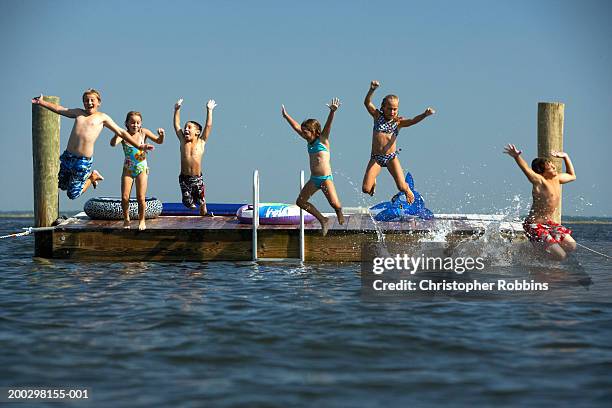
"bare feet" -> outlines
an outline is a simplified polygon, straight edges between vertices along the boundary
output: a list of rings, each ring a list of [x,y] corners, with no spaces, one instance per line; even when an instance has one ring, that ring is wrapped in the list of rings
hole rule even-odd
[[[92,186],[95,188],[93,189],[97,188],[98,182],[104,180],[104,178],[97,170],[93,170],[90,176]]]
[[[337,214],[338,221],[340,225],[343,225],[345,220],[344,216],[341,210],[339,210],[335,213]]]
[[[146,227],[145,220],[141,220],[140,222],[139,220],[139,224],[138,229],[141,231],[146,230]]]
[[[326,236],[328,232],[330,225],[331,222],[330,219],[325,217],[325,220],[321,223],[322,231],[322,236]]]
[[[214,217],[214,215],[213,213],[208,211],[206,206],[201,206],[200,209],[200,216],[205,217]]]
[[[123,228],[126,229],[130,229],[130,221],[131,220],[128,219],[124,220],[123,224]]]
[[[374,196],[376,187],[376,183],[374,183],[369,193],[370,196]]]

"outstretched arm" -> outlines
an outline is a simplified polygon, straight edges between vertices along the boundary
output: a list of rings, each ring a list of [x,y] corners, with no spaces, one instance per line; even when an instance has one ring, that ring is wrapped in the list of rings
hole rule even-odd
[[[561,173],[559,176],[559,182],[562,184],[568,183],[572,181],[576,180],[576,176],[574,168],[570,158],[568,154],[564,152],[551,151],[551,156],[561,158],[563,158],[565,165],[566,169],[566,173]]]
[[[138,149],[147,151],[154,150],[154,146],[144,143],[139,145],[139,142],[135,137],[131,135],[125,130],[119,127],[108,115],[104,115],[103,125],[109,129],[121,138],[131,145],[138,148]]]
[[[122,139],[119,135],[115,134],[111,139],[110,141],[110,145],[113,147],[114,147],[119,143],[123,140]]]
[[[148,138],[154,142],[158,144],[162,144],[164,140],[165,134],[165,130],[162,128],[158,128],[157,131],[157,135],[154,134],[151,130],[144,128],[142,129],[145,135],[145,141],[147,137]]]
[[[428,107],[422,114],[418,115],[411,119],[401,119],[399,123],[400,128],[404,127],[408,127],[418,123],[427,117],[434,114],[435,110],[430,107]]]
[[[175,103],[174,110],[174,117],[173,115],[174,122],[174,126],[175,132],[178,138],[181,139],[183,138],[183,132],[181,128],[180,121],[180,109],[182,105],[183,99],[181,98]]]
[[[209,136],[212,129],[213,113],[214,109],[217,105],[215,101],[211,99],[207,102],[206,109],[207,112],[206,121],[202,135],[201,139],[202,138],[204,142],[206,142]]]
[[[515,145],[509,143],[504,149],[504,153],[508,154],[515,159],[516,163],[532,184],[539,182],[542,176],[533,171],[526,162],[521,156],[522,151],[517,149]]]
[[[287,112],[284,106],[282,104],[281,108],[283,119],[284,117],[293,129],[296,132],[301,136],[303,136],[300,124],[295,121]]]
[[[336,111],[340,105],[341,104],[339,98],[333,98],[330,103],[326,105],[330,110],[328,117],[325,124],[321,135],[321,139],[328,139],[329,137],[332,122]]]
[[[50,102],[44,100],[42,94],[39,96],[31,99],[32,104],[41,106],[57,114],[67,117],[72,118],[76,118],[78,114],[82,110],[78,109],[69,109],[57,104]]]
[[[364,100],[364,104],[367,110],[374,119],[378,119],[379,115],[380,117],[380,113],[378,110],[371,101],[371,98],[374,92],[380,85],[378,81],[375,80],[371,82],[370,87],[367,94],[366,95]]]

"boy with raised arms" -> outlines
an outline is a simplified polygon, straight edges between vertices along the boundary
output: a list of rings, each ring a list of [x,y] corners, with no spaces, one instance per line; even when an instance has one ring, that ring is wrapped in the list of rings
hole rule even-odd
[[[550,152],[551,157],[563,158],[567,172],[558,172],[553,162],[548,157],[539,157],[533,160],[530,168],[527,163],[521,156],[522,151],[517,149],[515,145],[507,144],[504,152],[512,157],[531,183],[533,203],[528,215],[524,222],[523,227],[528,238],[533,244],[542,249],[557,260],[564,260],[568,253],[576,250],[576,242],[571,236],[572,231],[565,227],[552,221],[555,212],[559,206],[561,194],[561,185],[575,180],[576,176],[573,165],[567,153],[554,151]]]
[[[176,103],[174,107],[174,129],[180,143],[181,165],[181,172],[179,176],[179,183],[182,195],[182,203],[189,208],[195,209],[197,203],[199,206],[199,212],[201,216],[213,216],[213,214],[208,212],[205,197],[205,187],[202,175],[202,159],[205,149],[205,145],[212,129],[212,114],[213,110],[217,105],[214,100],[209,100],[206,105],[207,114],[205,127],[194,121],[187,121],[182,129],[180,123],[180,111],[183,100],[181,97]]]

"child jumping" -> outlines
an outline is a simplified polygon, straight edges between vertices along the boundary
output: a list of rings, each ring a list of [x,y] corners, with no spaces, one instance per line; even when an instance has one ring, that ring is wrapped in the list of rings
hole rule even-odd
[[[380,85],[378,81],[372,81],[364,101],[365,107],[374,120],[373,135],[371,151],[371,156],[366,169],[361,190],[372,197],[375,193],[376,179],[383,167],[387,167],[395,182],[397,187],[400,192],[395,195],[395,200],[401,192],[405,193],[408,202],[413,203],[414,195],[405,181],[405,177],[400,163],[396,146],[396,140],[401,128],[408,127],[418,123],[436,112],[429,106],[423,113],[411,119],[407,119],[398,116],[399,98],[395,95],[388,95],[383,98],[380,110],[375,107],[371,101],[372,94]]]
[[[321,224],[323,237],[327,234],[331,221],[322,215],[314,205],[307,201],[317,190],[321,189],[325,195],[330,205],[335,211],[340,224],[344,223],[342,208],[335,189],[330,162],[330,147],[329,138],[331,126],[335,112],[340,105],[339,99],[335,98],[327,105],[330,111],[322,132],[320,123],[315,119],[306,119],[300,126],[288,113],[282,104],[282,115],[296,132],[308,142],[307,148],[309,156],[311,175],[310,179],[303,187],[296,201],[297,205],[317,218]]]
[[[130,229],[129,203],[132,187],[135,180],[136,183],[136,193],[138,204],[138,211],[139,221],[138,230],[146,230],[145,218],[146,202],[145,201],[149,171],[147,161],[146,152],[128,144],[124,141],[120,135],[115,135],[110,142],[111,146],[116,146],[120,141],[122,146],[125,157],[121,182],[121,195],[122,199],[121,203],[124,217],[124,228]],[[165,136],[165,131],[161,128],[157,129],[158,136],[154,135],[150,130],[142,127],[142,113],[135,111],[129,111],[126,117],[125,125],[129,134],[135,138],[140,145],[144,143],[147,138],[158,144],[162,144]]]
[[[210,134],[212,127],[212,117],[213,110],[217,105],[214,100],[209,100],[206,105],[207,115],[204,130],[199,122],[191,121],[187,121],[182,129],[180,123],[180,110],[183,100],[181,97],[176,103],[174,107],[174,128],[180,143],[181,163],[181,173],[179,176],[179,183],[182,194],[182,202],[186,207],[194,209],[198,203],[200,216],[214,216],[207,209],[205,197],[205,186],[203,182],[201,167],[202,157],[204,153],[206,143]]]
[[[549,158],[538,157],[532,161],[531,169],[521,155],[522,151],[518,150],[514,144],[508,144],[503,151],[512,157],[531,183],[533,203],[528,215],[524,222],[523,227],[528,238],[533,244],[551,255],[553,259],[564,260],[568,253],[576,250],[576,242],[571,236],[572,231],[552,221],[555,211],[559,207],[561,192],[560,185],[574,181],[576,177],[573,165],[567,153],[552,151],[551,156],[563,159],[568,173],[558,173],[556,167]]]
[[[126,131],[120,128],[108,115],[98,111],[101,101],[100,93],[94,89],[87,89],[82,96],[84,108],[69,109],[57,104],[43,100],[43,95],[33,98],[31,103],[41,106],[58,114],[75,120],[66,149],[60,157],[60,168],[58,178],[58,185],[61,190],[65,190],[69,199],[75,199],[87,190],[91,184],[95,188],[98,182],[104,179],[97,170],[92,170],[93,162],[94,145],[102,130],[106,127],[123,138],[127,142],[143,151],[155,149],[152,145],[142,144]]]

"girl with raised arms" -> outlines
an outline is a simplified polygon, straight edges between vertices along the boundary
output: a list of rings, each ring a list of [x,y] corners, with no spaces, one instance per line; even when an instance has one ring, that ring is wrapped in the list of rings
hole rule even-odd
[[[329,140],[331,125],[336,111],[340,105],[339,99],[335,98],[327,105],[330,111],[323,130],[319,122],[315,119],[308,119],[300,124],[293,119],[282,104],[282,114],[294,131],[307,141],[307,149],[309,157],[311,176],[300,192],[296,202],[299,207],[313,215],[321,224],[323,237],[327,234],[331,221],[326,217],[312,204],[308,200],[317,190],[321,189],[331,206],[335,211],[340,224],[345,223],[341,205],[334,186],[330,160],[330,144]]]
[[[383,167],[387,168],[394,179],[399,192],[395,195],[394,200],[403,192],[410,204],[414,201],[414,195],[405,181],[404,173],[399,160],[396,142],[400,129],[416,124],[436,112],[430,106],[421,114],[409,119],[398,116],[399,98],[395,95],[388,95],[384,97],[380,109],[377,109],[371,101],[372,94],[380,85],[378,81],[372,81],[364,101],[365,106],[374,121],[371,155],[365,173],[362,186],[362,191],[371,196],[375,195],[376,179]]]

